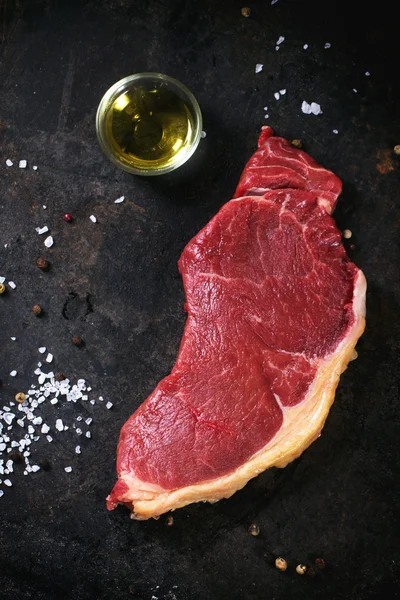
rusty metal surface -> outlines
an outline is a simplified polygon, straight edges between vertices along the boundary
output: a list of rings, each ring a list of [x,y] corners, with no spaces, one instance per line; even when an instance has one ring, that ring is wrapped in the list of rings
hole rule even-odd
[[[288,2],[250,4],[252,15],[244,19],[238,2],[127,1],[0,0],[0,274],[14,279],[18,288],[0,298],[0,405],[31,383],[39,345],[54,349],[55,367],[72,378],[85,377],[96,392],[114,401],[113,411],[98,410],[93,435],[69,475],[62,469],[74,458],[71,443],[37,444],[36,455],[49,460],[52,468],[33,477],[14,476],[14,484],[0,500],[0,599],[25,600],[125,598],[195,600],[285,598],[369,599],[398,597],[399,579],[396,490],[399,482],[399,204],[399,158],[392,150],[400,141],[394,19],[389,14],[350,11],[346,3]],[[346,242],[351,257],[364,270],[368,281],[368,328],[359,346],[359,358],[344,375],[322,437],[289,468],[264,474],[231,499],[212,506],[193,506],[174,513],[174,526],[168,527],[165,519],[143,523],[131,522],[125,509],[107,514],[104,501],[115,479],[115,450],[120,426],[173,365],[184,323],[183,292],[176,264],[184,245],[231,196],[241,171],[256,144],[266,104],[275,132],[290,139],[300,138],[310,154],[341,177],[345,187],[335,215],[340,228],[351,228],[354,237]],[[143,70],[165,72],[180,79],[195,93],[203,111],[206,137],[188,164],[169,176],[145,180],[118,171],[100,152],[95,136],[94,117],[101,96],[118,78]],[[312,562],[317,555],[323,555],[328,566],[312,580],[294,573],[297,562]],[[289,571],[281,574],[263,560],[266,550],[289,560]],[[51,227],[55,245],[47,251],[34,228],[45,223]],[[303,100],[320,102],[323,116],[303,115],[300,109]],[[49,273],[42,273],[34,264],[40,254],[51,260]],[[70,343],[73,335],[83,336],[86,345],[79,350]],[[246,530],[255,521],[262,533],[254,539]],[[45,313],[39,320],[30,311],[37,302]],[[287,94],[277,102],[272,93],[286,87]],[[16,162],[27,158],[29,169],[17,169]],[[66,211],[75,217],[70,225],[61,218]],[[286,37],[278,52],[274,48],[280,34]],[[260,75],[253,72],[257,62],[265,65]],[[113,204],[123,194],[124,204]],[[17,367],[18,378],[8,376]],[[7,157],[16,165],[5,167]]]

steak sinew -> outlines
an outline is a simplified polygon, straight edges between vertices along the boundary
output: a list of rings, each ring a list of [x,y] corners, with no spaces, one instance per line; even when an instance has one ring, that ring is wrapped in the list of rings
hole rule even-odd
[[[117,460],[118,480],[106,503],[110,510],[120,503],[128,505],[137,519],[146,519],[193,502],[213,501],[230,496],[260,472],[272,466],[283,467],[298,456],[320,433],[332,403],[340,375],[346,367],[365,325],[365,279],[363,274],[347,257],[331,213],[341,190],[341,180],[285,140],[274,136],[271,128],[263,127],[259,147],[244,169],[234,199],[225,204],[218,213],[186,246],[178,263],[185,289],[188,317],[175,366],[121,429]]]

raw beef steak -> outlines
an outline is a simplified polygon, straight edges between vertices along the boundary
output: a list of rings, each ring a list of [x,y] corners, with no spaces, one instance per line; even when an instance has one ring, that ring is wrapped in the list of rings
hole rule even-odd
[[[365,325],[365,279],[362,273],[347,257],[331,213],[341,190],[340,180],[286,140],[273,136],[272,128],[264,127],[259,140],[259,147],[244,170],[235,195],[185,248],[179,262],[186,294],[188,316],[176,363],[170,375],[163,379],[149,397],[123,426],[118,447],[117,468],[119,479],[107,500],[109,510],[121,502],[132,508],[134,518],[145,519],[194,502],[227,498],[262,471],[271,466],[283,467],[298,456],[320,433],[332,403],[340,375],[346,367]]]

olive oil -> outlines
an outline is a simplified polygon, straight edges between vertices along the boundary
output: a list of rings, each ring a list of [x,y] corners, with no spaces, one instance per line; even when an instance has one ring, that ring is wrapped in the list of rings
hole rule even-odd
[[[188,107],[180,97],[168,89],[147,89],[143,87],[136,87],[123,93],[114,100],[108,111],[106,119],[106,135],[114,153],[120,161],[137,169],[150,170],[158,170],[176,162],[180,162],[180,158],[185,156],[192,143],[195,134],[194,119]]]

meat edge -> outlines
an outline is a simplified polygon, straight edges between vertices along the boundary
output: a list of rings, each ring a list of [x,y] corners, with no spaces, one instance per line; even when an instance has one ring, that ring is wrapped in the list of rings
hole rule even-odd
[[[320,364],[313,384],[304,401],[294,407],[282,407],[284,418],[281,428],[270,442],[245,463],[228,475],[204,482],[170,491],[142,481],[127,471],[120,473],[119,482],[124,483],[125,491],[119,501],[132,507],[132,518],[139,520],[157,518],[163,513],[180,508],[195,502],[216,502],[223,498],[228,498],[246,485],[249,480],[271,467],[283,468],[298,457],[320,434],[334,399],[336,389],[342,374],[351,360],[355,346],[365,327],[365,306],[366,278],[360,269],[356,275],[353,298],[354,323],[335,351]],[[291,427],[295,420],[297,426]]]

